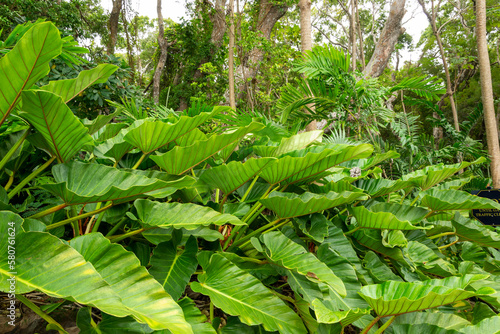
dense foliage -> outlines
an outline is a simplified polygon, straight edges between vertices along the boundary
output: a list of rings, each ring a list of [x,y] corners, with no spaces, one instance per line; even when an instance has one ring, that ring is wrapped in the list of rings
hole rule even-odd
[[[485,162],[484,158],[453,164],[435,164],[396,176],[389,169],[401,155],[393,150],[375,154],[373,144],[326,139],[321,130],[297,133],[263,117],[243,117],[226,107],[212,107],[197,101],[182,113],[160,108],[151,112],[127,101],[113,113],[101,115],[89,121],[78,118],[69,107],[75,98],[95,85],[104,84],[119,68],[107,63],[82,72],[75,78],[45,82],[52,60],[61,54],[64,44],[55,25],[41,22],[31,27],[0,60],[0,92],[1,180],[5,186],[0,189],[0,290],[9,293],[14,276],[16,298],[48,322],[48,329],[67,332],[56,319],[57,312],[68,306],[79,309],[75,320],[82,333],[265,333],[340,333],[348,331],[366,333],[496,333],[500,325],[500,275],[500,237],[495,228],[482,225],[468,216],[471,209],[500,209],[500,204],[459,190],[484,181],[467,170]],[[53,298],[42,309],[25,296],[34,290]]]

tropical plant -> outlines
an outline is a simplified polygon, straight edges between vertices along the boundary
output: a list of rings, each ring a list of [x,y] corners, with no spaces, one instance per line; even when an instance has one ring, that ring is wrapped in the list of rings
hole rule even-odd
[[[16,298],[48,322],[48,329],[67,332],[50,311],[72,302],[79,309],[76,321],[82,333],[253,333],[257,332],[302,333],[382,332],[403,333],[418,330],[428,332],[496,333],[500,303],[499,255],[500,237],[494,228],[483,226],[468,216],[471,209],[500,210],[500,204],[458,190],[470,180],[457,175],[459,171],[484,162],[484,158],[452,165],[430,165],[395,180],[381,177],[389,172],[380,168],[385,160],[399,157],[395,151],[375,155],[371,144],[323,139],[322,130],[291,135],[271,122],[248,119],[237,125],[231,109],[197,104],[175,116],[142,117],[122,123],[109,123],[115,115],[105,115],[84,123],[74,115],[65,103],[91,84],[104,80],[116,69],[112,64],[81,73],[76,79],[55,81],[32,90],[33,83],[49,72],[45,65],[62,50],[58,30],[49,22],[34,25],[8,54],[0,60],[0,67],[8,71],[14,67],[23,84],[0,80],[1,111],[8,127],[0,166],[9,177],[0,193],[0,291],[9,292],[14,280]],[[33,171],[21,174],[26,138],[38,156],[49,155],[46,161]],[[41,33],[57,47],[45,58],[32,61],[32,52],[48,53],[37,44]],[[33,290],[59,300],[42,310],[28,298]],[[20,55],[38,71],[24,72]]]

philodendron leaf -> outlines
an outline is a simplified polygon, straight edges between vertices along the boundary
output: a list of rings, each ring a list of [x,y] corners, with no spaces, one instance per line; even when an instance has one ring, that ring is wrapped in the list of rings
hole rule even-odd
[[[437,255],[434,251],[425,245],[419,242],[413,241],[409,241],[408,246],[405,250],[406,256],[417,265],[418,268],[425,272],[431,273],[443,277],[445,277],[457,274],[457,270],[453,265]]]
[[[456,173],[460,170],[465,168],[473,164],[477,164],[482,163],[486,161],[484,157],[482,157],[472,162],[464,162],[452,165],[446,165],[442,164],[429,166],[403,176],[402,180],[406,181],[410,181],[414,183],[414,185],[419,187],[423,190],[429,189]]]
[[[178,229],[183,228],[190,230],[197,228],[201,226],[213,224],[218,225],[228,224],[239,225],[246,225],[234,215],[226,214],[222,214],[208,207],[198,205],[190,203],[161,203],[143,199],[139,199],[134,202],[134,206],[136,207],[139,219],[145,224],[151,226],[155,226],[164,228],[173,227]]]
[[[111,316],[105,313],[102,313],[102,319],[97,325],[92,318],[92,310],[90,307],[80,308],[77,315],[76,322],[80,330],[79,334],[114,334],[118,333],[129,334],[147,334],[155,332],[150,327],[145,324],[141,324],[131,317],[120,318]]]
[[[173,239],[169,241],[160,243],[154,250],[150,261],[152,266],[149,269],[150,274],[164,287],[165,291],[171,295],[174,300],[178,300],[183,293],[188,282],[198,266],[198,262],[196,256],[198,249],[196,238],[191,235],[187,241],[183,250],[178,249],[176,244]]]
[[[363,246],[377,253],[381,254],[397,261],[401,264],[405,266],[409,266],[409,265],[403,256],[401,249],[397,248],[398,247],[390,248],[383,246],[382,237],[380,231],[376,230],[368,229],[362,229],[355,232],[354,236],[357,242]]]
[[[118,66],[109,64],[101,64],[90,70],[81,71],[77,77],[73,79],[60,80],[52,81],[48,84],[39,88],[39,89],[53,93],[61,97],[66,104],[68,102],[87,88],[94,84],[105,83],[109,77],[118,69]]]
[[[440,312],[411,312],[413,313],[404,314],[397,317],[393,323],[393,325],[400,324],[402,325],[407,324],[415,325],[424,324],[434,325],[440,327],[448,329],[455,329],[457,330],[463,327],[469,326],[470,322],[463,318],[457,315],[448,313]],[[386,331],[390,333],[390,328]]]
[[[315,194],[307,192],[300,195],[292,193],[285,193],[274,191],[265,199],[261,199],[260,202],[267,208],[274,211],[279,218],[288,218],[302,216],[342,205],[351,203],[357,200],[364,200],[368,198],[366,194],[358,192],[350,192],[348,191],[341,193],[330,192],[326,194]]]
[[[193,301],[189,298],[185,297],[178,302],[179,305],[183,310],[186,321],[190,324],[195,334],[218,334],[209,322],[207,322],[207,317],[198,309]]]
[[[182,116],[174,123],[166,123],[159,121],[147,121],[136,128],[130,131],[125,135],[124,139],[134,146],[139,148],[144,154],[148,154],[164,146],[185,134],[198,127],[206,121],[220,112],[220,108],[214,108],[212,112],[203,112],[194,117]]]
[[[209,296],[214,305],[231,315],[239,316],[240,320],[250,326],[262,324],[267,331],[278,331],[283,334],[293,334],[308,333],[300,317],[281,300],[270,291],[256,278],[239,268],[223,256],[215,252],[207,263],[201,263],[205,272],[197,277],[199,282],[191,282],[192,290]]]
[[[90,134],[94,140],[100,137],[98,135],[94,136],[99,130],[107,125],[110,121],[122,112],[118,110],[110,114],[104,115],[100,115],[96,118],[91,121],[87,119],[82,120],[83,124],[88,130]],[[120,129],[126,126],[126,124],[122,123],[112,123]],[[115,132],[109,131],[114,134],[112,136],[116,135],[118,131]],[[111,130],[111,126],[109,129]]]
[[[435,325],[429,324],[416,324],[418,325],[410,324],[396,324],[391,326],[393,334],[419,334],[423,333],[428,334],[458,334],[462,333],[453,329],[448,329],[440,327]]]
[[[115,136],[113,136],[102,143],[95,147],[94,152],[95,155],[101,158],[112,158],[116,162],[120,161],[124,155],[134,149],[135,146],[124,140],[125,135],[130,131],[136,128],[142,124],[147,120],[141,119],[133,122],[129,127],[121,129]]]
[[[330,148],[327,146],[317,146],[298,151],[292,152],[278,159],[277,162],[263,169],[260,176],[271,184],[276,184],[282,182],[289,184],[301,182],[321,174],[323,172],[343,162],[356,158],[369,156],[373,151],[373,146],[366,144],[362,144],[357,146],[343,145]]]
[[[0,215],[0,248],[4,250],[0,255],[0,290],[6,292],[10,290],[10,283],[6,280],[15,278],[16,293],[22,294],[37,290],[56,298],[67,298],[82,304],[90,305],[110,314],[121,317],[129,315],[129,311],[120,298],[90,263],[85,260],[77,251],[53,235],[43,232],[24,232],[22,228],[23,219],[12,212],[2,211]],[[14,238],[15,242],[16,261],[15,266],[9,268],[8,251],[8,235]]]
[[[49,61],[60,54],[62,50],[62,41],[58,30],[51,22],[37,24],[24,34],[13,49],[0,59],[0,81],[2,85],[0,88],[0,125],[4,123],[10,113],[17,104],[24,89],[28,89],[50,72]]]
[[[462,217],[459,213],[456,213],[454,217],[451,221],[451,223],[455,229],[456,233],[461,241],[470,241],[481,246],[486,247],[500,248],[500,235],[497,233],[489,229],[488,227],[480,225],[476,221]]]
[[[100,233],[91,233],[71,240],[70,245],[84,257],[104,279],[115,293],[120,296],[123,303],[129,310],[132,316],[140,322],[145,323],[154,330],[168,329],[175,333],[193,333],[191,327],[186,321],[181,308],[163,288],[148,272],[133,253],[125,250],[120,244],[113,244]]]
[[[253,177],[258,174],[264,168],[275,161],[275,158],[258,158],[260,159],[250,158],[246,162],[232,161],[226,165],[222,165],[217,167],[208,169],[201,175],[200,180],[215,188],[221,189],[225,195],[228,195],[243,185]]]
[[[189,186],[194,183],[194,179],[186,177],[168,182],[159,179],[147,177],[129,172],[122,171],[115,168],[97,164],[87,164],[74,161],[64,164],[58,164],[52,168],[52,172],[55,179],[56,183],[43,185],[42,187],[48,190],[62,199],[68,205],[107,201],[113,201],[117,203],[129,201],[141,196],[145,196],[154,191],[162,190],[162,196],[170,189],[170,194],[181,188]]]
[[[450,277],[443,279],[435,279],[418,282],[405,282],[387,281],[380,284],[364,286],[359,293],[368,303],[378,315],[382,317],[418,311],[445,305],[475,296],[491,294],[496,291],[488,287],[482,288],[475,292],[466,290],[465,289],[469,284],[488,277],[487,275],[466,275],[462,277]]]
[[[263,243],[267,247],[266,252],[267,257],[273,262],[290,270],[295,270],[299,273],[310,278],[310,280],[322,282],[328,285],[342,296],[346,296],[346,289],[341,279],[334,274],[330,268],[301,246],[288,238],[279,231],[273,231],[263,234],[260,238]]]
[[[334,324],[332,323],[341,323],[343,327],[344,327],[354,322],[363,316],[370,313],[370,309],[351,309],[343,311],[338,311],[326,306],[325,303],[318,299],[313,301],[312,305],[314,308],[318,323]]]
[[[379,203],[369,207],[368,209],[363,206],[357,206],[350,209],[355,217],[360,228],[379,229],[402,230],[429,229],[433,226],[415,226],[412,224],[422,221],[428,212],[428,211],[422,208],[415,207],[397,204],[398,203]]]
[[[429,208],[433,211],[460,210],[485,209],[495,209],[500,210],[500,204],[488,199],[472,195],[466,192],[452,189],[446,190],[441,190],[431,189],[424,192],[424,196],[421,201],[421,205]]]
[[[500,333],[500,316],[498,315],[488,318],[487,318],[472,326],[465,327],[460,329],[460,332],[466,334],[496,334]]]
[[[151,157],[160,167],[169,173],[178,175],[183,173],[209,158],[231,144],[240,140],[249,133],[262,129],[264,126],[259,123],[253,122],[249,125],[238,129],[234,132],[220,135],[214,135],[203,141],[198,141],[189,146],[183,147],[177,146],[169,152]]]
[[[55,155],[60,162],[66,162],[72,158],[85,146],[93,143],[92,137],[88,134],[88,130],[76,117],[71,110],[58,95],[49,92],[39,91],[22,91],[22,98],[23,102],[22,111],[18,114],[29,121],[39,132],[43,137],[49,146],[52,154]]]
[[[301,133],[287,138],[283,138],[278,146],[254,146],[253,148],[255,153],[260,156],[265,157],[278,157],[289,152],[296,150],[302,149],[316,141],[320,142],[323,131],[321,130],[310,131]]]
[[[342,165],[351,168],[356,166],[361,168],[362,169],[367,169],[372,168],[384,161],[388,159],[399,158],[400,154],[394,151],[390,150],[390,151],[380,154],[377,154],[372,157],[363,159],[353,160],[348,162]]]
[[[382,196],[404,189],[408,188],[413,186],[411,182],[407,181],[395,180],[389,180],[380,178],[378,179],[362,179],[355,183],[356,187],[363,190],[370,195],[371,198]]]

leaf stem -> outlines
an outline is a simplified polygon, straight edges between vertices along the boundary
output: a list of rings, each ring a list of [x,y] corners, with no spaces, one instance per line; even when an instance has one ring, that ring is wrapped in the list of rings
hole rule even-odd
[[[38,315],[48,323],[58,328],[59,329],[57,329],[60,334],[68,334],[60,324],[51,317],[42,311],[38,306],[33,303],[28,299],[22,295],[18,294],[16,294],[16,298]]]
[[[363,328],[363,331],[359,334],[367,334],[372,327],[379,321],[381,317],[379,316],[378,316],[372,320],[364,330]]]
[[[21,191],[24,186],[44,170],[56,159],[56,156],[53,156],[46,162],[44,164],[34,171],[24,179],[8,194],[8,198],[11,199],[20,191]]]
[[[137,162],[132,168],[133,169],[137,169],[144,160],[146,158],[147,154],[143,153],[139,160]]]
[[[457,243],[458,241],[459,243],[459,237],[457,236],[456,240],[452,242],[449,244],[442,246],[438,247],[439,250],[441,250],[449,247]]]
[[[33,219],[37,219],[47,215],[51,214],[67,207],[68,205],[64,203],[54,207],[52,207],[43,211],[37,213],[33,215],[28,217],[28,218]]]
[[[210,300],[209,313],[210,311],[209,315],[210,319],[209,318],[210,323],[213,323],[214,315],[214,305],[212,301],[213,300]]]
[[[113,205],[111,204],[102,208],[83,214],[75,216],[65,220],[52,224],[47,226],[47,230],[53,229],[60,226],[63,226],[76,220],[77,220],[91,216],[108,209]]]
[[[7,153],[2,159],[0,162],[0,170],[2,170],[7,163],[21,145],[29,134],[30,132],[30,128],[28,128],[20,139],[11,147]]]
[[[344,233],[345,236],[350,235],[359,230],[363,227],[360,226],[358,226],[353,229]]]
[[[5,191],[9,191],[8,190],[13,183],[15,174],[13,171],[12,173],[9,177],[9,179],[7,183],[4,187]]]
[[[257,175],[254,179],[250,185],[247,189],[240,201],[240,203],[245,201],[254,185],[258,179],[259,177],[259,175]]]
[[[438,234],[428,237],[430,239],[435,239],[445,236],[450,235],[454,235],[457,233],[455,232],[446,232]]]
[[[126,217],[123,217],[119,222],[115,224],[115,225],[106,235],[106,237],[111,236],[126,222]]]
[[[265,225],[254,231],[244,237],[240,239],[235,241],[232,246],[233,247],[235,247],[237,245],[242,244],[246,241],[248,240],[255,235],[264,231],[276,224],[283,219],[280,218],[270,223]]]
[[[382,334],[392,323],[395,320],[396,316],[397,315],[394,315],[379,328],[375,333],[376,334]]]
[[[129,237],[143,232],[147,230],[146,228],[143,228],[136,230],[119,235],[116,236],[106,237],[113,243],[120,241]],[[152,227],[155,228],[157,227]]]

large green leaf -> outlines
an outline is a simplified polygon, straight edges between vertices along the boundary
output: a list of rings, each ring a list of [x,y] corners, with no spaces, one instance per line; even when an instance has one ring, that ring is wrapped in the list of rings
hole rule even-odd
[[[200,125],[220,112],[220,108],[214,108],[213,112],[203,112],[194,117],[182,116],[174,123],[165,123],[161,121],[147,121],[127,133],[124,138],[127,142],[140,149],[144,154],[148,154],[166,145],[181,136],[200,126]]]
[[[284,193],[274,191],[265,199],[261,199],[260,202],[267,208],[274,211],[279,218],[288,218],[300,216],[313,213],[342,205],[351,203],[357,200],[363,200],[367,199],[366,194],[358,192],[350,192],[348,191],[340,193],[330,192],[326,194],[315,194],[307,192],[301,195],[299,195],[292,193]]]
[[[402,177],[402,180],[406,181],[410,181],[423,190],[429,189],[461,170],[473,164],[483,163],[485,160],[483,157],[472,162],[464,162],[452,165],[446,165],[442,164],[429,166],[411,173],[407,174]]]
[[[240,187],[256,175],[264,168],[275,161],[277,160],[273,158],[259,158],[261,159],[249,158],[246,162],[232,161],[226,165],[222,165],[217,167],[208,169],[201,175],[200,180],[215,188],[220,188],[226,196],[235,190]]]
[[[111,316],[105,313],[102,313],[102,319],[97,325],[92,318],[92,308],[87,307],[79,309],[77,316],[76,322],[80,330],[79,334],[119,334],[117,333],[126,334],[146,334],[153,333],[153,331],[148,325],[139,323],[132,317],[119,318]]]
[[[497,315],[492,317],[487,318],[472,326],[465,327],[459,330],[461,333],[468,334],[496,334],[500,333],[500,316]]]
[[[177,243],[172,240],[160,243],[154,250],[150,260],[151,264],[149,271],[154,278],[164,287],[165,291],[171,295],[174,300],[178,300],[183,293],[188,282],[198,266],[198,262],[196,256],[198,249],[196,238],[191,236],[187,241],[183,250],[177,249]]]
[[[308,333],[299,316],[292,310],[280,299],[270,291],[256,278],[239,268],[220,254],[213,254],[208,263],[201,263],[205,273],[198,275],[198,282],[192,282],[191,285],[192,290],[209,296],[214,305],[231,315],[239,316],[240,320],[247,325],[257,325],[262,324],[266,330],[274,331],[278,330],[282,334],[288,333],[293,334]]]
[[[207,317],[202,313],[191,299],[187,297],[185,297],[178,302],[179,305],[183,310],[186,321],[190,324],[195,334],[215,334],[217,333],[210,323],[207,321]]]
[[[414,226],[412,223],[420,222],[425,217],[428,212],[427,210],[420,208],[392,203],[379,203],[369,207],[368,209],[363,206],[357,206],[350,209],[355,217],[360,228],[380,229],[403,230],[428,229],[433,228],[430,226],[424,227]]]
[[[400,277],[393,273],[393,272],[385,262],[386,261],[382,262],[378,255],[371,251],[366,253],[366,254],[363,260],[366,269],[370,274],[373,278],[376,283],[378,283],[391,280],[396,281],[403,281]]]
[[[235,216],[228,214],[222,214],[208,207],[198,205],[190,203],[162,203],[143,199],[139,199],[134,202],[140,220],[145,224],[151,226],[155,226],[164,228],[169,227],[174,227],[178,229],[183,228],[190,230],[200,227],[200,226],[213,224],[218,225],[228,224],[239,225],[245,224]]]
[[[373,151],[373,146],[366,144],[356,146],[344,145],[322,146],[317,146],[299,151],[295,151],[281,158],[275,163],[262,170],[260,176],[271,184],[276,184],[282,182],[289,184],[296,183],[311,179],[313,180],[317,177],[321,176],[323,172],[343,162],[356,158],[369,156]]]
[[[76,117],[68,106],[64,102],[61,97],[49,92],[39,91],[23,91],[22,96],[23,103],[22,111],[18,114],[27,120],[38,130],[50,147],[51,153],[57,157],[58,161],[62,162],[66,162],[79,152],[85,145],[89,145],[93,143],[92,137],[88,134],[88,130]]]
[[[43,232],[24,232],[22,228],[23,219],[12,212],[2,211],[0,215],[0,248],[5,251],[0,253],[0,290],[6,292],[11,288],[8,279],[15,278],[16,284],[16,293],[22,294],[37,290],[56,298],[66,298],[83,304],[90,305],[110,314],[121,317],[131,314],[123,304],[120,298],[90,263],[85,260],[78,252],[53,235]],[[8,254],[9,236],[13,237],[16,258],[14,267],[9,266]]]
[[[381,154],[377,154],[372,157],[363,159],[352,160],[342,165],[350,168],[354,167],[358,167],[362,169],[368,169],[380,164],[381,162],[386,160],[388,159],[399,158],[400,154],[394,151],[390,150],[386,152]]]
[[[130,310],[132,316],[140,322],[146,323],[153,329],[168,329],[175,333],[192,333],[191,327],[184,318],[182,310],[155,279],[151,276],[145,268],[141,266],[138,258],[132,252],[126,251],[120,244],[113,244],[100,233],[91,233],[71,240],[70,245],[84,257],[95,269],[111,287],[116,294],[120,296],[124,305]]]
[[[478,295],[487,295],[495,292],[495,290],[488,288],[482,288],[475,292],[466,290],[465,289],[469,284],[482,279],[487,278],[487,275],[466,275],[462,277],[450,277],[443,279],[435,279],[418,282],[404,282],[388,281],[380,284],[364,286],[359,293],[363,297],[379,316],[399,315],[404,313],[413,312],[445,305]]]
[[[88,130],[90,134],[94,140],[100,137],[101,133],[94,136],[94,134],[98,132],[101,128],[105,127],[110,121],[122,112],[118,110],[112,113],[104,115],[100,115],[96,118],[91,121],[87,119],[82,120],[83,124]],[[126,124],[122,123],[114,123],[113,122],[114,126],[108,127],[108,131],[114,134],[110,135],[112,136],[116,135],[120,129],[127,126]],[[116,132],[109,131],[114,127]]]
[[[389,180],[380,178],[378,179],[362,179],[355,183],[355,187],[362,189],[369,194],[371,198],[382,196],[404,189],[414,186],[411,182],[407,181],[395,180]]]
[[[166,193],[172,193],[181,188],[186,187],[194,183],[193,179],[189,177],[185,177],[168,182],[155,178],[151,178],[129,172],[122,171],[115,168],[97,164],[87,164],[74,161],[64,164],[58,164],[51,169],[56,183],[43,185],[43,187],[61,198],[67,204],[80,204],[93,202],[112,201],[117,203],[129,201],[140,196],[145,196],[161,189],[163,196]]]
[[[409,265],[405,259],[401,250],[397,247],[391,248],[385,247],[382,241],[382,237],[380,231],[376,230],[368,229],[362,229],[354,233],[354,236],[357,242],[363,246],[377,253],[381,254],[397,261],[403,265]]]
[[[452,189],[448,190],[441,190],[431,189],[424,192],[424,196],[421,201],[421,205],[429,208],[433,211],[458,210],[487,209],[495,209],[500,210],[500,204],[488,199],[472,195],[466,192]]]
[[[419,334],[423,333],[428,334],[457,334],[462,333],[456,330],[443,328],[435,325],[429,324],[416,324],[418,325],[410,324],[396,324],[391,326],[392,330],[394,334]]]
[[[341,279],[334,274],[330,268],[323,263],[301,246],[288,238],[279,231],[273,231],[268,233],[263,234],[260,238],[266,247],[266,254],[270,260],[277,264],[290,270],[294,270],[303,275],[310,277],[311,280],[322,282],[329,285],[333,289],[342,296],[346,296],[346,289]]]
[[[470,322],[463,318],[457,315],[448,313],[440,312],[411,312],[413,313],[404,314],[397,317],[393,323],[393,325],[402,324],[412,324],[410,325],[429,324],[448,329],[459,329],[466,326],[470,326]],[[390,331],[390,327],[387,331],[389,333]]]
[[[96,146],[94,150],[94,154],[99,157],[105,157],[112,158],[116,162],[120,161],[124,155],[134,149],[134,146],[128,142],[124,140],[125,135],[130,131],[136,128],[142,124],[147,120],[144,119],[133,121],[133,123],[129,127],[121,129],[118,133],[97,146]]]
[[[87,88],[94,84],[105,83],[109,77],[118,69],[118,66],[109,64],[101,64],[90,70],[81,71],[76,78],[63,80],[52,81],[46,85],[39,88],[42,90],[47,91],[55,94],[61,97],[66,104],[68,102]]]
[[[287,138],[283,138],[278,146],[254,146],[253,148],[255,153],[260,156],[265,157],[278,157],[289,152],[296,150],[302,149],[316,141],[321,141],[321,137],[324,131],[321,130],[310,131],[301,133]]]
[[[0,59],[0,126],[4,122],[10,113],[18,103],[23,90],[31,88],[35,83],[49,73],[50,69],[49,65],[49,61],[61,53],[62,49],[62,43],[58,29],[51,22],[37,24],[24,34],[13,49]]]
[[[235,132],[219,135],[214,135],[203,141],[198,141],[190,146],[183,147],[177,146],[169,152],[159,155],[151,156],[151,159],[157,163],[160,167],[169,173],[178,175],[183,173],[209,158],[229,145],[242,139],[247,134],[265,127],[259,123],[253,122],[246,127],[238,128]]]
[[[456,234],[458,235],[461,241],[470,241],[481,246],[486,247],[500,248],[500,236],[498,233],[491,230],[487,227],[479,224],[477,221],[469,219],[463,217],[457,212],[454,217],[451,221],[451,223],[455,229]]]
[[[453,265],[437,255],[434,251],[425,245],[419,242],[413,241],[409,241],[407,249],[404,250],[408,258],[414,263],[415,263],[420,270],[443,277],[445,277],[457,274],[457,270]]]

